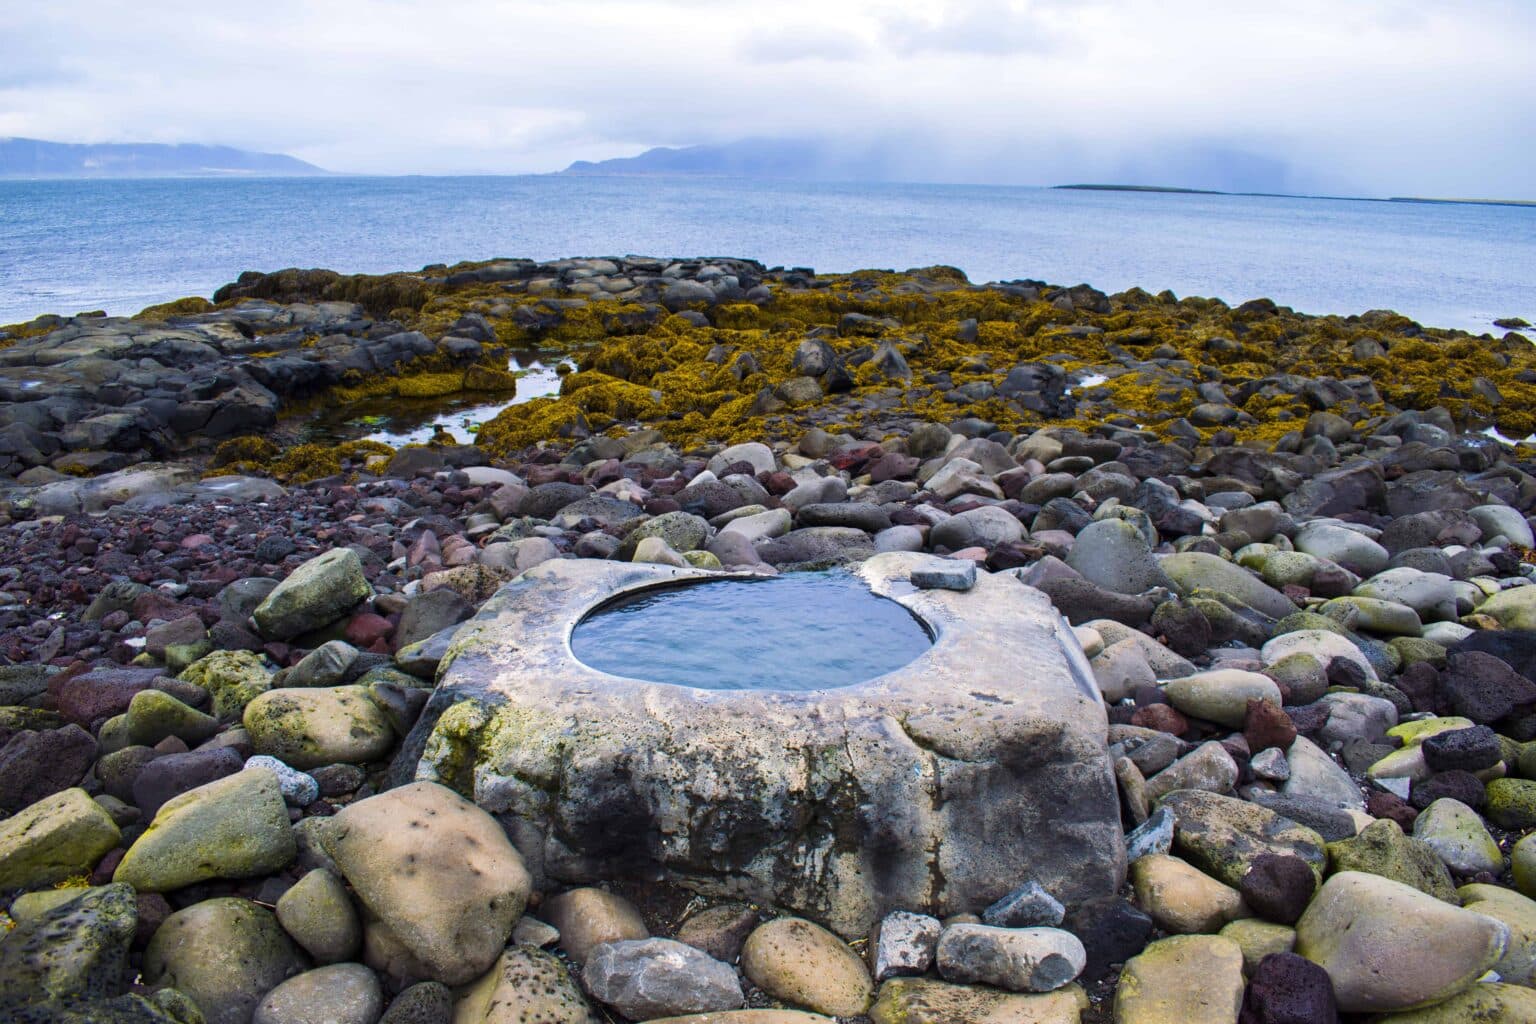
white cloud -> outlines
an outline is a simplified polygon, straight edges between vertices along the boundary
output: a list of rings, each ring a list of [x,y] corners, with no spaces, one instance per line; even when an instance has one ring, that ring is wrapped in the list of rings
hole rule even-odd
[[[785,0],[771,6],[737,0],[592,0],[576,6],[545,0],[462,0],[450,5],[364,0],[272,0],[258,8],[181,0],[59,0],[1,8],[0,133],[70,140],[201,141],[288,152],[338,170],[369,172],[538,171],[643,149],[754,137],[838,138],[885,154],[892,173],[929,180],[1041,183],[1100,178],[1138,167],[1187,174],[1192,154],[1241,153],[1301,188],[1351,189],[1374,193],[1536,195],[1536,152],[1527,127],[1536,121],[1536,6],[1520,0],[1474,0],[1458,5],[1426,5],[1408,0],[1275,0],[1263,5],[1209,0]]]

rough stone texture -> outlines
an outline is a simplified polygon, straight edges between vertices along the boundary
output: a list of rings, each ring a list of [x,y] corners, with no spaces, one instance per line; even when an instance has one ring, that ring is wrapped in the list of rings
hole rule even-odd
[[[0,1017],[10,1008],[26,1003],[108,998],[125,993],[129,981],[128,954],[138,920],[134,892],[127,886],[115,884],[97,888],[63,890],[63,901],[33,916],[19,917],[15,928],[0,941]]]
[[[883,984],[868,1016],[876,1024],[1077,1024],[1088,1000],[1080,987],[1072,986],[1049,993],[1035,994],[1010,993],[976,986],[951,984],[927,978],[897,978]]]
[[[271,912],[251,901],[235,898],[216,898],[195,904],[168,917],[145,949],[142,971],[145,983],[159,989],[174,988],[189,996],[210,1024],[249,1024],[260,999],[287,978],[303,970],[302,957],[280,927]]]
[[[886,916],[876,928],[868,947],[871,960],[873,978],[878,983],[897,976],[924,974],[933,963],[938,940],[942,932],[942,925],[936,918],[897,910]]]
[[[863,961],[836,936],[811,922],[796,918],[781,918],[758,927],[748,938],[741,955],[741,969],[749,980],[774,998],[830,1015],[851,1016],[862,1014],[871,1002],[873,986]]]
[[[727,963],[736,963],[746,938],[758,923],[757,912],[746,904],[731,903],[709,907],[690,917],[678,928],[675,938],[704,951],[714,958]]]
[[[502,953],[494,965],[460,995],[454,1011],[454,1024],[520,1024],[537,1021],[541,1024],[596,1024],[597,1018],[561,961],[551,954],[526,946],[513,946]]]
[[[43,799],[0,822],[0,889],[34,889],[89,872],[106,852],[119,844],[120,831],[107,812],[82,789],[71,788]]]
[[[438,982],[426,981],[409,986],[394,999],[380,1019],[378,1024],[450,1024],[453,1017],[453,999],[451,990]]]
[[[212,878],[252,878],[280,870],[296,856],[297,846],[275,774],[261,770],[249,770],[218,780],[173,798],[161,807],[150,827],[129,849],[116,870],[113,880],[126,883],[141,891],[166,892]]]
[[[1323,967],[1332,979],[1340,1010],[1351,1013],[1381,1012],[1415,1008],[1444,1000],[1469,986],[1499,961],[1509,940],[1509,927],[1496,919],[1448,905],[1410,887],[1378,876],[1345,870],[1330,877],[1298,923],[1296,952]]]
[[[1489,983],[1476,985],[1445,1001],[1422,1009],[1378,1017],[1379,1024],[1503,1024],[1536,1020],[1536,991],[1526,987],[1512,984]]]
[[[88,732],[73,723],[63,728],[45,731],[23,730],[17,732],[0,746],[0,813],[12,814],[46,797],[78,784],[96,757],[98,745]]]
[[[667,939],[653,938],[604,943],[592,950],[583,968],[583,983],[593,997],[633,1019],[642,1020],[663,1016],[741,1008],[745,1000],[736,973],[731,967],[686,944]]]
[[[765,899],[827,922],[843,936],[863,936],[882,915],[896,908],[945,915],[987,905],[1008,893],[1010,879],[1033,876],[1065,903],[1114,893],[1124,873],[1119,811],[1105,739],[1105,713],[1080,646],[1043,596],[1007,575],[980,574],[974,590],[897,593],[921,555],[890,553],[865,561],[859,572],[878,592],[891,594],[933,626],[937,643],[910,666],[859,685],[818,692],[706,691],[617,679],[577,663],[564,646],[565,631],[593,605],[618,593],[701,575],[688,570],[576,560],[543,563],[503,590],[460,630],[433,698],[396,763],[397,777],[441,780],[503,817],[537,878],[574,883],[660,873],[707,893]],[[692,798],[700,779],[713,779],[709,800]],[[839,828],[807,830],[808,822],[836,822]]]
[[[530,881],[520,858],[495,820],[445,787],[420,782],[354,803],[337,815],[325,839],[326,849],[361,901],[434,978],[447,984],[462,984],[479,976],[495,961],[525,905]]]
[[[1245,997],[1239,1024],[1336,1024],[1338,1012],[1331,981],[1326,971],[1304,958],[1288,952],[1267,954],[1254,968]]]
[[[1327,859],[1324,841],[1315,832],[1254,803],[1192,790],[1171,793],[1160,804],[1172,810],[1175,820],[1174,848],[1180,855],[1230,886],[1237,887],[1256,859],[1265,853],[1294,856],[1306,862],[1320,881]]]

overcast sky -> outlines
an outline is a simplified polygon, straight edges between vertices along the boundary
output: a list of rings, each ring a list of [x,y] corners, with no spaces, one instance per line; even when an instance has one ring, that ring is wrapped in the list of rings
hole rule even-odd
[[[333,170],[371,173],[544,172],[577,160],[631,155],[648,148],[770,137],[822,139],[867,155],[883,176],[915,180],[1030,184],[1116,180],[1358,193],[1536,198],[1536,0],[925,0],[452,0],[274,0],[236,5],[205,0],[55,0],[0,4],[0,134],[73,141],[195,141],[290,153]]]

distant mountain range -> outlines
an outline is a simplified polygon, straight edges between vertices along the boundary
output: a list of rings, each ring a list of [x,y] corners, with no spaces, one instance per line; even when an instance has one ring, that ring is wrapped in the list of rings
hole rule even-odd
[[[187,144],[116,143],[110,144],[74,144],[22,138],[0,138],[0,178],[88,178],[290,176],[323,175],[330,172],[288,155],[244,151],[230,147]]]
[[[574,162],[561,173],[571,175],[637,176],[660,175],[694,175],[723,177],[810,180],[881,181],[890,179],[883,153],[840,148],[819,140],[771,139],[748,139],[728,143],[700,145],[679,148],[655,147],[633,157]]]

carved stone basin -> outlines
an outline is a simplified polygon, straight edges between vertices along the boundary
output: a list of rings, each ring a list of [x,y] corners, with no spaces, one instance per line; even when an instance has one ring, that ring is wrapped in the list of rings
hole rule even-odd
[[[395,775],[444,782],[500,817],[539,882],[583,883],[622,878],[676,882],[704,893],[764,901],[820,920],[847,936],[859,935],[892,908],[947,914],[979,910],[1032,877],[1067,904],[1116,892],[1125,870],[1117,794],[1106,749],[1106,713],[1077,640],[1046,597],[1009,575],[981,573],[970,591],[916,590],[907,577],[932,556],[895,552],[870,558],[854,571],[874,593],[897,601],[927,626],[933,645],[899,668],[851,685],[820,689],[707,689],[616,676],[585,665],[571,650],[571,633],[596,607],[647,589],[750,576],[589,559],[546,561],[504,587],[456,635],[427,709],[406,743]],[[785,637],[785,650],[815,643],[815,637]]]

